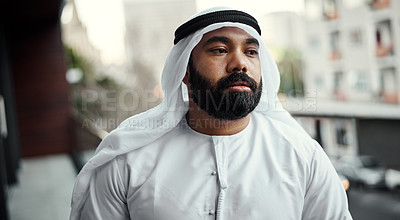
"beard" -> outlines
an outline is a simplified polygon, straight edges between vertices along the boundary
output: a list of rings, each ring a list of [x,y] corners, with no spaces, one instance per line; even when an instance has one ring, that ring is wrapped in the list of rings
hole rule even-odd
[[[195,104],[214,118],[222,120],[237,120],[245,117],[256,108],[260,100],[262,92],[262,79],[259,84],[245,73],[241,72],[235,72],[227,76],[220,79],[215,83],[214,83],[195,69],[191,61],[189,61],[189,65],[190,75],[189,80],[192,98]],[[238,82],[245,82],[250,88],[252,92],[230,91],[228,89],[232,84]]]

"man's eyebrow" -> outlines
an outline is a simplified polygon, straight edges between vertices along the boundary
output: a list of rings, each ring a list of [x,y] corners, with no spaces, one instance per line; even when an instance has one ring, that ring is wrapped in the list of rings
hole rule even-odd
[[[250,39],[246,39],[246,44],[257,44],[255,45],[259,46],[259,43],[257,39],[253,38],[248,38]]]
[[[216,36],[212,37],[205,42],[204,46],[206,46],[212,43],[217,42],[227,43],[231,43],[231,40],[229,38],[221,36]]]

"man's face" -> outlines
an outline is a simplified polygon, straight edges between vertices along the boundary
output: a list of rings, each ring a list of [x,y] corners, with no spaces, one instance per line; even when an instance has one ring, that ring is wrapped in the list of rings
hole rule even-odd
[[[261,72],[260,60],[258,53],[259,48],[258,41],[241,29],[232,27],[225,27],[205,34],[197,46],[193,49],[188,68],[188,74],[185,78],[189,77],[188,82],[191,93],[191,97],[196,105],[215,118],[223,120],[236,120],[244,117],[254,110],[259,102],[262,93]]]

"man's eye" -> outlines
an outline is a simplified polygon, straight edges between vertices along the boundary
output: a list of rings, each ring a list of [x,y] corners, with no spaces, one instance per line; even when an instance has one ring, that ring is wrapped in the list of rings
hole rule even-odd
[[[222,48],[218,48],[216,49],[212,49],[211,52],[216,53],[227,53],[227,50],[226,50]]]
[[[250,50],[246,52],[248,53],[246,54],[253,55],[258,55],[258,51],[256,50]]]

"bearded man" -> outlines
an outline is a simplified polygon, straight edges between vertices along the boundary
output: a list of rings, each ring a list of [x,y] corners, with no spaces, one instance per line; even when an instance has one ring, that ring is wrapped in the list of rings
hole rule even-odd
[[[213,8],[194,16],[176,30],[174,46],[170,52],[163,71],[162,84],[165,95],[163,102],[155,108],[126,120],[103,140],[92,159],[87,163],[78,176],[73,193],[71,219],[99,220],[152,219],[181,220],[196,219],[239,220],[272,219],[313,219],[317,220],[330,219],[339,220],[352,219],[348,209],[346,194],[340,180],[326,155],[319,144],[311,138],[281,106],[276,96],[279,84],[279,73],[271,56],[261,40],[261,31],[256,20],[245,12],[223,8]]]

